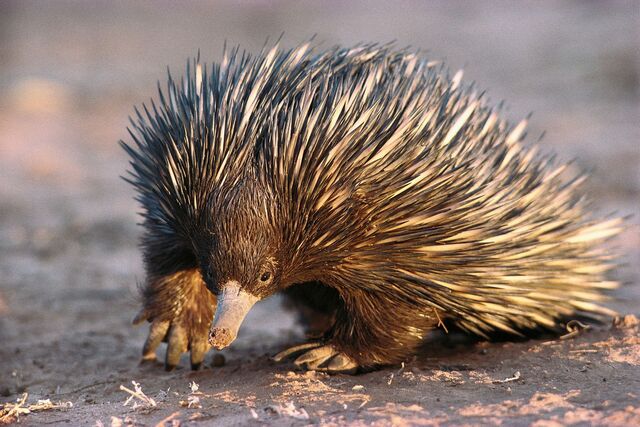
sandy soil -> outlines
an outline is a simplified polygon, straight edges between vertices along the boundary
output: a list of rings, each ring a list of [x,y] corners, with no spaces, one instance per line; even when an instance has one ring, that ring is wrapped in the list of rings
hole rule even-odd
[[[640,314],[640,202],[639,51],[640,5],[637,1],[600,3],[444,2],[421,4],[282,2],[269,1],[235,6],[231,3],[136,3],[0,2],[0,402],[13,402],[27,392],[29,404],[41,399],[73,403],[71,409],[42,411],[20,417],[22,424],[116,425],[120,422],[145,426],[157,423],[304,425],[308,423],[370,425],[640,425],[640,332],[636,318],[628,317],[612,328],[608,324],[567,340],[550,338],[513,343],[467,343],[452,335],[429,345],[421,356],[404,364],[357,376],[332,376],[294,371],[292,365],[271,363],[269,356],[302,338],[300,329],[276,298],[261,303],[253,309],[233,347],[224,351],[225,365],[215,368],[212,351],[205,370],[193,374],[184,366],[171,374],[158,366],[137,364],[146,329],[129,325],[137,309],[136,285],[143,273],[136,244],[139,231],[131,189],[117,177],[126,170],[126,159],[115,142],[124,137],[130,107],[150,97],[167,64],[176,70],[200,47],[203,58],[218,59],[224,38],[256,51],[267,36],[276,37],[285,30],[284,45],[291,45],[315,33],[324,44],[395,40],[427,50],[433,58],[446,58],[453,68],[461,68],[496,100],[508,99],[508,115],[516,120],[532,111],[531,140],[548,131],[541,144],[593,173],[589,185],[597,212],[634,214],[626,231],[613,243],[626,257],[616,276],[627,284],[610,305],[624,314]],[[135,380],[156,403],[156,408],[122,406],[129,395],[120,386],[132,387]]]

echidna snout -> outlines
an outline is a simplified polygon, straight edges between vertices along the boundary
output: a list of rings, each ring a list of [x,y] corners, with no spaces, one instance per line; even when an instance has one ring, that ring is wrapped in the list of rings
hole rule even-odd
[[[209,342],[215,349],[220,350],[224,349],[228,346],[236,339],[237,333],[233,333],[229,328],[212,327],[209,334]]]
[[[237,336],[238,331],[245,317],[254,304],[258,301],[258,298],[243,290],[237,281],[231,281],[224,285],[218,299],[216,313],[209,332],[208,343],[218,350],[220,350],[228,346],[234,341]]]

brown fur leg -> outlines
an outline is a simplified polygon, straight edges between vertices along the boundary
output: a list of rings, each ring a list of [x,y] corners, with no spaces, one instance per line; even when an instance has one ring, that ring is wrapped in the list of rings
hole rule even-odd
[[[344,294],[344,301],[337,313],[334,326],[325,337],[325,342],[355,361],[360,367],[365,368],[397,363],[404,361],[414,354],[422,343],[428,332],[437,326],[438,321],[433,312],[425,311],[423,307],[415,307],[403,301],[397,301],[389,299],[388,295],[381,296],[373,292],[359,291],[355,294]]]

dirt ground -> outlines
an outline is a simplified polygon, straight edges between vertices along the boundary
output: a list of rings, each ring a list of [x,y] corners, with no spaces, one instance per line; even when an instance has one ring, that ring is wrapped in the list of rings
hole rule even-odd
[[[451,335],[429,345],[421,356],[398,366],[356,376],[333,376],[295,371],[290,363],[274,364],[269,356],[302,338],[301,331],[277,297],[258,304],[244,323],[239,339],[224,353],[225,365],[214,368],[214,352],[208,355],[207,369],[192,374],[185,358],[180,369],[168,374],[160,366],[137,364],[147,328],[133,328],[130,323],[137,309],[136,282],[144,278],[137,245],[136,207],[130,188],[118,178],[128,166],[116,141],[126,138],[126,123],[133,106],[149,99],[168,64],[179,73],[188,57],[200,50],[203,59],[218,60],[225,39],[256,51],[269,35],[273,40],[284,31],[283,45],[290,46],[313,35],[323,44],[397,40],[399,45],[414,45],[431,57],[446,60],[454,70],[464,66],[466,78],[474,80],[495,100],[507,99],[507,115],[516,120],[534,111],[529,133],[531,141],[547,130],[540,144],[593,174],[588,186],[596,212],[634,215],[622,235],[611,244],[626,256],[616,278],[626,283],[610,305],[624,314],[640,314],[640,89],[640,5],[639,1],[603,2],[334,2],[289,2],[279,1],[198,3],[184,2],[19,2],[0,2],[0,403],[14,402],[28,392],[26,406],[41,399],[73,403],[71,408],[46,410],[20,416],[21,424],[118,425],[124,424],[289,425],[323,424],[384,425],[640,425],[640,334],[637,318],[627,317],[616,326],[604,325],[570,339],[549,338],[520,342],[466,343]],[[131,382],[137,381],[156,407],[123,405],[130,395],[119,386],[135,389]]]

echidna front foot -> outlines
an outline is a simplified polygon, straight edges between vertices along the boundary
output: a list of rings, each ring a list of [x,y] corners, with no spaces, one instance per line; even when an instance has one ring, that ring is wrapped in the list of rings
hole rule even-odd
[[[170,372],[177,366],[183,353],[190,351],[191,367],[194,370],[198,370],[202,363],[206,354],[210,347],[207,342],[207,335],[203,334],[195,333],[182,326],[179,320],[175,321],[156,320],[151,323],[148,336],[143,347],[141,363],[143,363],[157,360],[156,355],[156,350],[161,342],[167,342],[167,350],[165,356],[165,369]]]
[[[293,361],[296,366],[310,370],[326,372],[333,374],[343,373],[348,374],[353,374],[357,372],[359,366],[355,360],[340,351],[332,345],[318,342],[309,342],[291,347],[275,355],[273,359],[278,362],[297,354],[301,354]]]
[[[191,368],[195,370],[199,369],[210,346],[207,340],[209,327],[216,304],[216,298],[206,289],[197,270],[186,270],[152,281],[144,291],[144,306],[132,323],[137,324],[146,320],[151,322],[149,333],[142,350],[142,362],[156,361],[156,350],[162,342],[167,342],[167,347],[164,364],[167,371],[173,370],[178,364],[183,353],[190,351]]]

